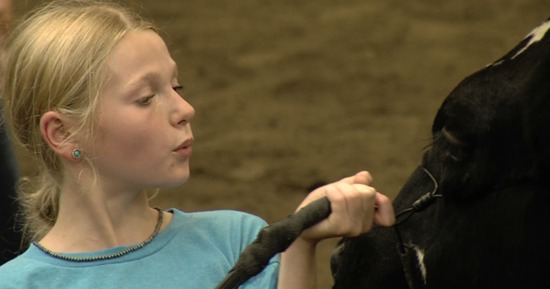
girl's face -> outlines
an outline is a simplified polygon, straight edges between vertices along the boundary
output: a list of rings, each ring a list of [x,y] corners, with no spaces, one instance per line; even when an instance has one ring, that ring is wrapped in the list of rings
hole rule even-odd
[[[183,183],[189,178],[189,161],[192,151],[191,146],[193,138],[190,122],[194,115],[194,108],[177,92],[182,88],[177,78],[177,67],[162,39],[152,31],[135,31],[127,34],[115,48],[107,60],[108,79],[101,91],[98,112],[98,135],[89,147],[82,146],[85,151],[89,151],[101,181],[111,185],[137,189],[149,188],[172,187]]]

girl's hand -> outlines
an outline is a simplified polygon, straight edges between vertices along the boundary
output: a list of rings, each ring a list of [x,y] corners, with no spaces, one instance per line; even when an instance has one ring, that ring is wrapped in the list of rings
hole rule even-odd
[[[329,217],[318,224],[304,231],[299,238],[311,244],[315,244],[321,240],[333,237],[339,237],[356,236],[370,230],[373,225],[388,226],[393,225],[395,218],[391,201],[385,196],[379,193],[371,186],[372,178],[368,172],[363,171],[355,175],[324,186],[317,189],[310,193],[300,205],[298,210],[316,199],[326,196],[330,200],[332,212]]]

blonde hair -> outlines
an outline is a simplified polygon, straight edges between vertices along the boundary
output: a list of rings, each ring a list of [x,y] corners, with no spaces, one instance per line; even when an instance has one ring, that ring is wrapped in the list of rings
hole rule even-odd
[[[8,37],[2,94],[6,123],[14,144],[24,152],[30,153],[37,163],[38,175],[33,179],[20,183],[19,192],[24,232],[27,241],[35,241],[43,237],[53,225],[58,214],[60,185],[63,176],[61,160],[47,145],[40,132],[40,118],[46,111],[57,111],[68,117],[77,124],[76,129],[68,139],[78,133],[88,139],[92,137],[99,91],[105,81],[104,64],[110,53],[128,31],[154,29],[150,23],[145,21],[136,14],[112,2],[83,0],[72,0],[68,1],[53,1],[31,12]]]

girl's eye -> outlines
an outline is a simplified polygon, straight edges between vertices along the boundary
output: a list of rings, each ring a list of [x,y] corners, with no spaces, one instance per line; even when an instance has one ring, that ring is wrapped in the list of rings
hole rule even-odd
[[[145,106],[150,104],[152,102],[153,98],[156,95],[149,95],[151,96],[144,97],[142,98],[137,101],[139,105]]]
[[[173,90],[179,94],[182,95],[184,90],[184,87],[181,85],[177,85],[173,87]]]

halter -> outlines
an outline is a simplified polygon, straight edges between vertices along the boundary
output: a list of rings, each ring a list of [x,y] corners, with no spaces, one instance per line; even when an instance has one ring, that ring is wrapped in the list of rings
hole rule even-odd
[[[255,241],[247,246],[242,252],[234,266],[225,277],[218,285],[215,289],[235,289],[247,280],[260,272],[274,255],[285,250],[299,235],[304,230],[326,218],[330,215],[331,211],[330,202],[327,197],[323,197],[309,204],[284,220],[272,224],[262,229]],[[397,220],[393,227],[398,237],[398,250],[401,257],[406,278],[410,289],[421,288],[425,286],[415,287],[416,283],[423,284],[415,280],[413,273],[417,267],[413,261],[418,261],[411,246],[405,244],[397,227],[409,219],[414,213],[422,211],[434,202],[436,198],[442,197],[442,194],[437,194],[438,184],[436,180],[433,176],[426,168],[421,167],[434,183],[434,190],[422,196],[413,203],[411,207],[400,212],[396,216]],[[417,269],[415,273],[419,273]],[[399,220],[403,216],[405,217]]]
[[[404,223],[410,219],[410,217],[416,213],[420,212],[433,204],[436,199],[444,196],[437,193],[438,187],[438,183],[434,176],[423,166],[422,167],[423,171],[430,177],[434,185],[434,189],[418,198],[409,208],[403,210],[396,214],[396,221],[393,227],[398,239],[397,249],[400,256],[405,276],[409,289],[423,288],[425,283],[417,281],[423,272],[420,272],[418,267],[419,261],[415,251],[412,246],[404,243],[398,226]],[[419,283],[419,287],[415,285]]]

